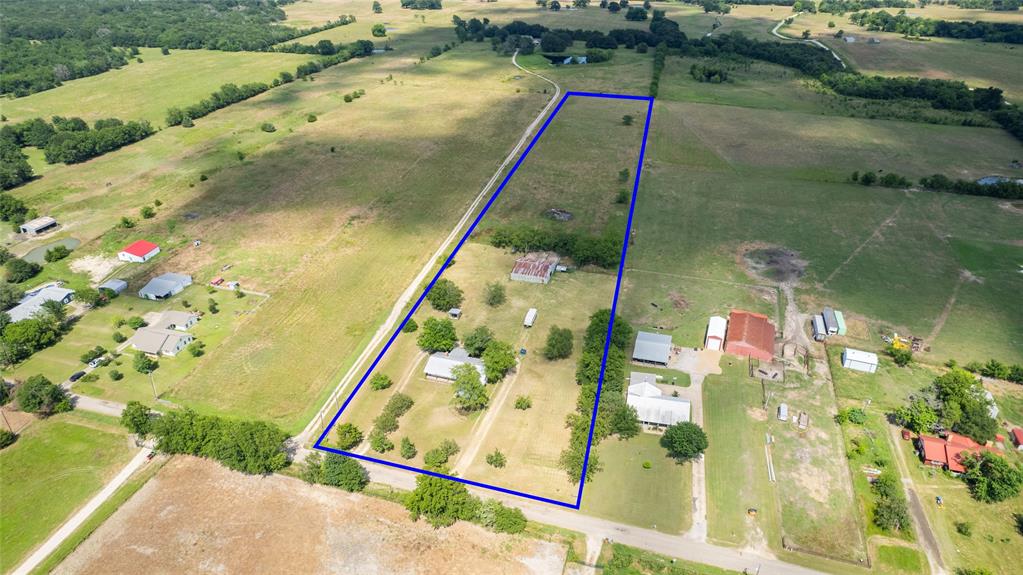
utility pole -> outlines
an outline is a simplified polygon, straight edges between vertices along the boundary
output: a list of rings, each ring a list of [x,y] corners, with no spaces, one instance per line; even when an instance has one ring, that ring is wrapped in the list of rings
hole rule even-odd
[[[154,400],[159,401],[159,396],[156,389],[154,376],[153,375],[153,371],[149,371],[149,376],[154,396]]]

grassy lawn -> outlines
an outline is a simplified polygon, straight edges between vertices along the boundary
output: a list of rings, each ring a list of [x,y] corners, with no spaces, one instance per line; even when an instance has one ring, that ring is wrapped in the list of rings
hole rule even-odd
[[[738,575],[738,572],[676,558],[671,558],[651,552],[617,543],[603,543],[597,564],[604,566],[603,572],[607,573],[635,575],[656,575],[665,573],[691,575]]]
[[[316,56],[300,54],[214,51],[210,50],[173,50],[165,57],[158,48],[140,48],[141,64],[133,60],[124,67],[97,75],[65,82],[61,87],[4,102],[4,113],[10,121],[20,121],[36,117],[48,118],[53,115],[80,117],[89,122],[104,118],[114,117],[129,120],[146,119],[158,127],[164,124],[167,108],[196,104],[226,83],[242,84],[256,82],[268,83],[284,70],[293,74],[297,65],[313,60]]]
[[[13,445],[0,452],[0,490],[5,494],[0,499],[0,547],[0,568],[6,572],[12,569],[80,506],[98,491],[131,457],[127,435],[114,419],[87,413],[69,413],[38,421],[27,428]]]
[[[660,435],[642,433],[630,440],[607,439],[595,449],[603,469],[584,489],[581,510],[585,513],[620,522],[670,533],[682,533],[690,527],[692,512],[692,470],[689,464],[680,465],[666,457],[664,448],[659,445]],[[643,468],[648,461],[651,468]]]
[[[909,396],[916,394],[922,389],[930,385],[939,373],[936,369],[916,363],[902,368],[898,367],[886,356],[876,349],[880,360],[877,372],[870,374],[844,368],[841,364],[841,356],[844,349],[843,345],[827,345],[830,367],[836,392],[840,398],[859,402],[870,401],[870,405],[882,411],[891,411],[905,404]],[[849,347],[864,348],[853,345]]]
[[[876,547],[876,556],[877,568],[884,569],[884,573],[890,573],[894,575],[926,573],[927,569],[926,560],[920,551],[909,547],[886,545]]]

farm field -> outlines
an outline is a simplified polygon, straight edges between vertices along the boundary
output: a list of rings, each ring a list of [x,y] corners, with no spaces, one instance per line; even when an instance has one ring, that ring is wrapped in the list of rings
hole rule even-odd
[[[666,456],[665,449],[659,445],[660,435],[643,433],[629,440],[605,439],[595,450],[604,469],[584,488],[581,512],[591,515],[674,534],[683,533],[691,527],[692,501],[692,470],[689,464],[680,465]],[[646,462],[650,463],[650,469],[643,467]]]
[[[147,120],[157,127],[164,126],[167,109],[195,104],[227,83],[242,84],[256,82],[270,83],[282,71],[293,73],[298,65],[315,59],[315,55],[278,53],[232,52],[205,50],[172,50],[169,55],[163,56],[159,48],[140,48],[141,64],[132,59],[127,66],[97,75],[65,82],[62,86],[28,96],[4,101],[3,108],[8,121],[17,122],[37,117],[48,119],[52,116],[79,117],[91,123],[98,119],[114,117],[124,120]]]
[[[412,523],[405,509],[393,503],[277,475],[254,477],[232,472],[212,462],[178,455],[61,564],[54,573],[108,573],[112,571],[194,572],[214,563],[231,572],[280,571],[320,572],[331,569],[342,573],[393,572],[413,563],[423,570],[470,574],[496,568],[505,573],[561,572],[566,559],[566,547],[521,536],[499,535],[464,522],[439,531],[423,521]],[[274,525],[274,537],[267,537],[266,525]],[[239,546],[238,541],[260,542]],[[225,524],[224,516],[235,518]]]
[[[127,434],[114,419],[87,413],[72,412],[37,421],[23,431],[15,444],[0,451],[0,507],[0,569],[8,573],[53,531],[91,497],[130,460],[132,453]]]

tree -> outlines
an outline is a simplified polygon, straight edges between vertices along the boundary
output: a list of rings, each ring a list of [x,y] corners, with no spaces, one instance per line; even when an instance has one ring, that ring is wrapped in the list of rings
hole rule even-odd
[[[1012,464],[1002,457],[985,450],[978,455],[969,455],[964,459],[963,464],[966,469],[963,479],[969,487],[972,496],[979,501],[987,503],[995,503],[1016,497],[1023,487],[1023,468],[1018,464]]]
[[[371,31],[372,36],[377,37],[385,37],[387,32],[386,27],[382,24],[373,24]]]
[[[6,429],[0,429],[0,449],[3,449],[13,444],[16,440],[18,436],[14,433]]]
[[[998,425],[989,415],[990,403],[979,380],[971,373],[961,368],[956,367],[936,378],[933,384],[934,391],[941,406],[940,413],[942,425],[968,436],[982,444],[994,438]]]
[[[454,440],[446,439],[437,447],[428,451],[424,456],[424,464],[429,468],[443,470],[451,456],[456,454],[461,450]]]
[[[6,282],[11,283],[21,283],[30,279],[40,273],[43,268],[39,264],[28,262],[18,258],[13,258],[6,262],[5,267],[7,274]]]
[[[463,300],[463,292],[455,283],[446,278],[442,278],[436,282],[427,295],[427,299],[434,309],[445,312],[453,308],[459,307]]]
[[[525,529],[527,521],[524,515],[518,508],[508,507],[493,499],[488,499],[481,504],[477,513],[477,520],[485,527],[494,531],[504,533],[520,533]]]
[[[141,351],[136,351],[133,361],[133,367],[138,373],[145,374],[149,374],[156,370],[159,366],[159,362],[151,358]]]
[[[463,346],[471,357],[480,357],[494,338],[493,332],[487,326],[479,326],[469,333],[469,335],[463,338]]]
[[[632,115],[624,115],[622,119],[622,124],[625,126],[631,126],[633,123],[634,119]]]
[[[378,14],[382,13],[382,7],[379,1],[374,0],[372,4],[372,9],[374,13]]]
[[[340,488],[350,492],[359,492],[363,490],[370,480],[367,470],[355,459],[335,453],[328,453],[324,458],[320,468],[320,483]]]
[[[140,216],[144,219],[152,219],[156,214],[156,210],[151,206],[143,206],[140,210]]]
[[[617,435],[622,439],[629,439],[639,434],[641,430],[641,426],[635,408],[622,404],[617,407],[612,413],[609,424],[609,430],[611,434]]]
[[[313,451],[306,456],[299,476],[302,480],[309,484],[319,483],[321,475],[322,457],[320,451]]]
[[[120,420],[121,425],[140,438],[145,438],[150,432],[152,428],[152,419],[153,415],[150,409],[140,402],[132,400],[128,402],[125,408],[122,412]]]
[[[548,334],[546,344],[543,350],[543,356],[550,361],[567,358],[571,355],[573,348],[573,335],[571,330],[566,328],[560,328],[556,326],[552,326]]]
[[[363,441],[363,434],[358,427],[351,423],[345,423],[338,426],[336,430],[337,438],[337,445],[339,449],[346,450],[351,450]]]
[[[587,8],[589,4],[589,0],[573,0],[573,6],[577,8]]]
[[[43,302],[39,313],[46,315],[59,325],[63,324],[67,317],[65,305],[60,300],[50,300]]]
[[[400,444],[400,453],[402,458],[406,459],[410,459],[414,458],[417,454],[417,450],[413,442],[407,437],[402,437]]]
[[[557,0],[551,0],[548,4],[548,9],[552,11],[560,11],[561,7],[560,2]]]
[[[430,353],[439,351],[448,352],[452,350],[457,343],[457,337],[453,323],[448,319],[427,318],[423,323],[423,327],[417,339],[417,344],[422,350]]]
[[[549,31],[542,34],[541,39],[541,50],[545,52],[554,52],[556,53],[563,52],[573,44],[571,36],[553,31]]]
[[[900,367],[904,367],[908,365],[912,362],[912,351],[904,347],[897,347],[890,343],[885,349],[885,353],[890,356],[895,364]]]
[[[65,245],[58,245],[52,248],[47,249],[44,255],[44,260],[47,262],[55,262],[65,258],[72,252]]]
[[[485,409],[489,403],[489,395],[484,384],[480,381],[480,375],[475,366],[468,364],[461,364],[451,369],[455,379],[453,386],[454,395],[453,401],[457,408],[465,412],[472,412]]]
[[[414,319],[410,318],[404,325],[401,330],[402,333],[412,333],[418,330],[418,325]]]
[[[630,21],[645,21],[648,17],[648,13],[646,9],[639,7],[629,7],[626,13],[625,18]]]
[[[559,457],[559,466],[567,473],[574,484],[577,484],[583,476],[583,472],[584,462],[586,462],[585,477],[585,482],[590,482],[598,471],[602,470],[602,466],[596,453],[591,452],[587,463],[585,455],[586,443],[572,442],[569,447],[562,451]]]
[[[371,389],[378,391],[386,389],[392,386],[393,382],[390,377],[385,374],[380,373],[376,373],[370,378],[369,382]]]
[[[24,291],[15,286],[4,284],[0,284],[0,310],[6,310],[18,304],[21,299],[24,295]]]
[[[479,504],[479,500],[470,495],[465,485],[461,483],[434,476],[421,475],[416,478],[416,488],[405,497],[405,506],[414,522],[423,516],[433,527],[447,527],[459,520],[470,521],[475,517]]]
[[[707,436],[699,426],[691,422],[680,422],[667,428],[660,441],[661,445],[668,451],[668,455],[680,462],[688,461],[702,454],[708,446]]]
[[[15,395],[20,409],[25,412],[46,416],[72,410],[72,405],[70,399],[63,388],[54,384],[43,375],[35,375],[30,377],[18,387]]]
[[[382,431],[374,430],[369,434],[370,448],[379,453],[386,453],[394,448],[394,444],[386,436]]]
[[[526,410],[532,407],[532,402],[530,396],[525,396],[521,395],[516,398],[514,406],[516,410]]]
[[[506,456],[498,449],[495,449],[492,453],[488,454],[485,459],[488,465],[497,468],[504,468],[507,462]]]
[[[497,282],[492,282],[487,284],[485,292],[485,302],[488,306],[495,307],[499,306],[506,301],[505,285]]]
[[[905,406],[898,408],[895,413],[896,420],[905,427],[918,434],[926,433],[932,430],[938,421],[938,413],[922,398],[917,398]]]
[[[488,383],[496,383],[502,379],[510,370],[516,366],[516,357],[511,345],[501,341],[493,340],[487,346],[482,356],[486,377]]]

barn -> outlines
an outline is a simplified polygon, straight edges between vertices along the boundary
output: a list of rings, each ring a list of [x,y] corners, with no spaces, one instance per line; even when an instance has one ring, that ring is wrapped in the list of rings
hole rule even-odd
[[[54,230],[58,227],[58,223],[54,218],[47,216],[43,216],[25,222],[19,226],[19,232],[29,235],[40,235]]]
[[[750,357],[765,361],[770,361],[774,355],[775,328],[766,315],[740,310],[731,310],[729,317],[724,350],[728,353],[742,357]]]
[[[517,259],[510,275],[510,280],[530,283],[545,284],[549,283],[560,259],[558,255],[552,252],[532,252]]]
[[[672,340],[670,336],[661,334],[639,331],[636,337],[632,358],[635,361],[667,366],[672,348]]]
[[[118,259],[122,261],[137,263],[144,263],[159,253],[161,249],[156,244],[144,240],[140,240],[131,244],[118,253]]]
[[[138,293],[139,297],[144,299],[157,300],[166,299],[181,292],[186,287],[192,284],[192,277],[187,275],[174,273],[165,273],[150,280]]]
[[[719,351],[723,349],[727,326],[727,320],[719,316],[712,316],[709,320],[705,338],[705,349],[710,350]]]

